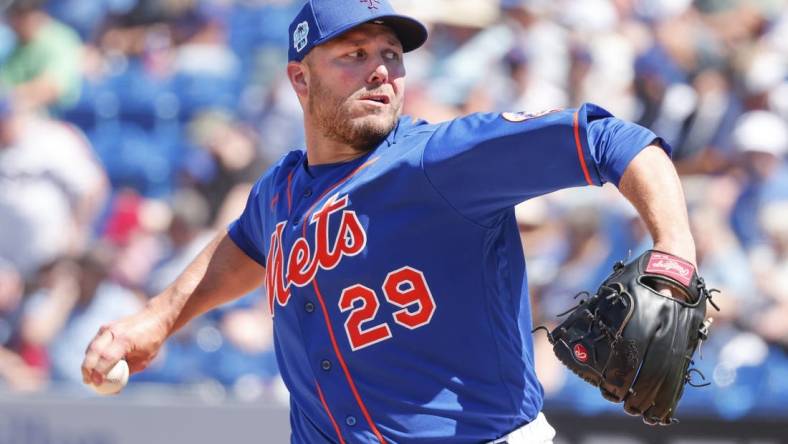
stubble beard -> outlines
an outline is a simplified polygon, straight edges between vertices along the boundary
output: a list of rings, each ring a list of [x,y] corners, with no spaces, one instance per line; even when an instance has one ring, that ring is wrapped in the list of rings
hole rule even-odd
[[[393,106],[387,111],[383,119],[375,119],[367,118],[353,119],[350,107],[354,100],[344,99],[336,96],[318,80],[313,82],[309,95],[309,112],[313,115],[318,126],[325,136],[332,140],[347,145],[360,152],[370,151],[379,145],[395,127],[399,113],[399,107]]]

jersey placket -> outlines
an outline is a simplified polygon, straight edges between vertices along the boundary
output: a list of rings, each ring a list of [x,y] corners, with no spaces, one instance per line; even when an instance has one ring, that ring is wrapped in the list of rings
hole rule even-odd
[[[315,378],[313,395],[318,397],[341,444],[346,442],[347,436],[364,437],[364,442],[385,442],[374,424],[360,396],[344,359],[338,342],[344,339],[331,321],[331,312],[336,295],[324,294],[319,285],[319,271],[310,283],[300,288],[292,285],[296,315],[302,333],[301,342]],[[289,251],[298,238],[304,237],[314,255],[315,249],[315,224],[310,224],[310,218],[330,196],[360,168],[347,175],[328,174],[314,178],[298,167],[291,179],[292,208],[288,220],[289,229],[283,239],[285,251]],[[314,191],[325,189],[319,195]],[[330,232],[329,239],[334,238]]]

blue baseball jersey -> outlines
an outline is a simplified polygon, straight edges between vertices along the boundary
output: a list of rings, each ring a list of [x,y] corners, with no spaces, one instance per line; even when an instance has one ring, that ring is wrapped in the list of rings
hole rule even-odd
[[[521,113],[475,114],[436,125],[404,118],[378,147],[350,162],[310,166],[303,151],[290,152],[254,185],[242,216],[229,227],[229,235],[247,255],[265,267],[268,304],[274,318],[275,347],[281,374],[291,394],[292,443],[478,443],[493,440],[534,419],[543,406],[543,391],[535,374],[525,262],[513,207],[522,201],[563,188],[619,181],[630,159],[657,138],[650,130],[616,119],[598,106],[587,104],[575,109],[529,115]]]

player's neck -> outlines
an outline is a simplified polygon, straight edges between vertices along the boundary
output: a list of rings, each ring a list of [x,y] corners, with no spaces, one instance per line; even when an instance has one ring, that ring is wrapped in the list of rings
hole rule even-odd
[[[351,161],[365,154],[365,152],[359,150],[349,145],[336,141],[317,131],[310,131],[307,126],[306,135],[307,160],[309,165],[315,166],[323,164],[330,164]]]

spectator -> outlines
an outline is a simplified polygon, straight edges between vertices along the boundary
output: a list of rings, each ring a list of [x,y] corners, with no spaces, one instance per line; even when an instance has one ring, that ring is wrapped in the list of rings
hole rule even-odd
[[[230,114],[217,110],[207,110],[196,115],[189,123],[186,129],[188,139],[198,150],[194,155],[188,172],[195,187],[208,200],[210,220],[214,218],[227,193],[239,182],[254,182],[258,173],[264,166],[265,161],[256,148],[256,139],[252,131],[235,121]]]
[[[19,351],[18,325],[21,314],[21,303],[24,287],[21,277],[12,265],[0,259],[0,387],[5,385],[12,390],[25,391],[37,390],[43,387],[45,380],[45,373],[33,366],[29,365]]]
[[[52,379],[81,385],[82,379],[79,367],[79,357],[96,329],[117,316],[124,316],[137,311],[143,304],[142,297],[113,281],[109,274],[113,252],[99,246],[84,254],[76,261],[66,259],[60,260],[43,272],[40,279],[40,288],[31,297],[22,319],[21,332],[25,340],[32,344],[46,347],[51,359]]]
[[[187,116],[206,108],[218,108],[232,112],[237,104],[239,92],[240,60],[228,46],[225,30],[220,22],[199,9],[187,12],[177,19],[172,27],[175,46],[173,65],[174,89],[180,100]]]
[[[87,140],[70,126],[31,112],[19,110],[6,98],[0,97],[0,234],[0,257],[12,262],[26,279],[32,277],[39,267],[63,255],[81,251],[90,235],[93,222],[101,208],[106,191],[106,180],[102,170],[93,157]]]
[[[788,324],[784,321],[788,316],[788,224],[788,199],[772,202],[764,206],[759,213],[759,219],[760,225],[770,242],[760,248],[755,255],[754,262],[757,268],[757,288],[765,297],[761,308],[749,322],[754,331],[768,341],[784,347],[788,346]]]
[[[6,11],[7,20],[17,37],[18,42],[12,53],[0,69],[0,82],[6,87],[12,89],[15,101],[20,107],[32,109],[47,107],[64,107],[75,103],[78,98],[81,79],[80,56],[81,42],[76,32],[51,17],[43,8],[44,0],[14,0]]]
[[[733,210],[732,219],[732,226],[736,234],[744,246],[749,249],[764,241],[763,234],[757,220],[759,209],[769,201],[788,197],[788,168],[785,162],[785,155],[788,151],[788,129],[785,122],[778,116],[768,111],[758,110],[743,114],[737,121],[733,133],[733,142],[739,153],[739,162],[742,178],[742,188]]]
[[[160,292],[176,277],[185,269],[195,255],[206,246],[215,234],[212,230],[207,229],[210,215],[208,204],[196,191],[186,188],[175,193],[172,200],[172,215],[166,233],[167,244],[162,258],[150,274],[146,290],[149,295],[154,295]]]

